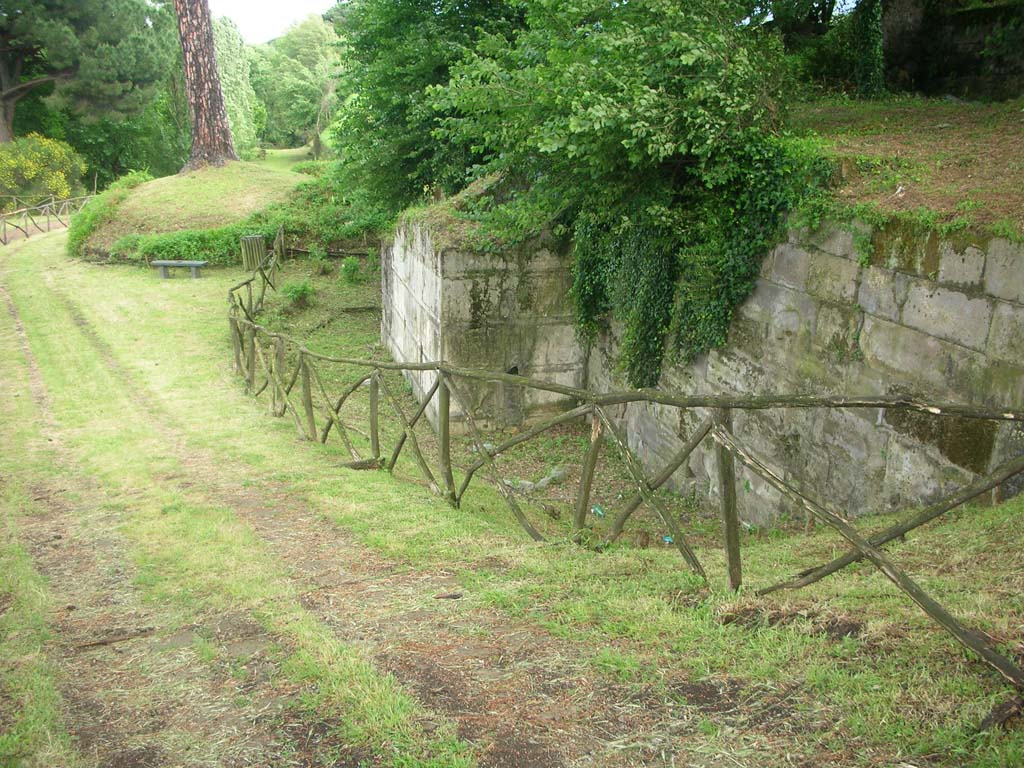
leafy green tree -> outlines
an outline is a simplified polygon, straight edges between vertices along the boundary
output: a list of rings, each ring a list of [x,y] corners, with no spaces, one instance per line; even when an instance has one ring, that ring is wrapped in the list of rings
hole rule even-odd
[[[527,5],[525,28],[513,37],[493,33],[480,39],[474,52],[452,68],[450,83],[431,90],[444,120],[441,139],[486,153],[480,171],[501,177],[476,205],[493,236],[518,239],[549,226],[571,235],[575,244],[575,299],[582,329],[592,334],[609,313],[623,322],[622,362],[633,384],[644,386],[657,382],[668,338],[686,360],[724,341],[733,308],[751,291],[761,258],[777,234],[782,213],[806,190],[812,174],[820,171],[813,152],[780,138],[781,51],[776,37],[748,23],[749,6],[725,0],[648,0],[642,3],[610,3],[605,0],[535,0]]]
[[[248,48],[234,22],[224,16],[213,21],[214,42],[228,120],[236,150],[244,157],[256,148],[258,131],[263,127],[260,123],[265,112],[260,106],[250,80],[250,63]]]
[[[64,104],[88,110],[93,114],[121,115],[136,112],[146,103],[172,51],[162,43],[159,27],[167,21],[167,10],[163,3],[140,0],[18,0],[0,5],[0,143],[13,140],[13,123],[18,102],[36,89],[52,84],[56,87],[52,98]]]
[[[290,146],[301,145],[320,133],[326,126],[336,102],[336,85],[339,67],[339,39],[333,27],[318,16],[311,16],[288,29],[280,38],[250,51],[253,88],[267,110],[263,138],[269,144]]]
[[[396,211],[420,197],[426,188],[439,187],[453,192],[465,183],[467,170],[478,160],[471,146],[436,141],[433,135],[443,114],[436,113],[427,88],[448,83],[450,67],[463,58],[482,35],[504,39],[521,25],[524,2],[496,0],[354,0],[335,16],[343,43],[344,68],[340,88],[341,101],[334,130],[334,142],[343,159],[350,184],[359,186],[378,202]]]

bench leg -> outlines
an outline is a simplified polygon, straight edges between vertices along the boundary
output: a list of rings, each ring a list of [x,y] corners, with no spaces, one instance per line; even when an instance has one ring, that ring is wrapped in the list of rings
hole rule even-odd
[[[198,267],[191,267],[191,273],[192,279],[198,279],[200,276],[199,272],[200,268]]]
[[[169,279],[169,270],[167,266],[161,266],[157,269],[159,269],[161,279]]]

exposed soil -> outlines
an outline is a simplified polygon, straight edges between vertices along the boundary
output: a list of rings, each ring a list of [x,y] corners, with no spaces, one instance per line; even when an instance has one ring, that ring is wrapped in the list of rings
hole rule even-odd
[[[1024,113],[1021,101],[992,104],[970,103],[954,100],[831,103],[798,109],[796,124],[816,130],[833,141],[837,155],[851,160],[844,164],[844,178],[839,197],[850,202],[873,202],[885,210],[904,211],[924,207],[937,211],[946,222],[965,214],[975,225],[988,225],[1001,221],[1010,222],[1018,232],[1024,233]],[[888,171],[877,173],[857,167],[856,158],[875,160]]]

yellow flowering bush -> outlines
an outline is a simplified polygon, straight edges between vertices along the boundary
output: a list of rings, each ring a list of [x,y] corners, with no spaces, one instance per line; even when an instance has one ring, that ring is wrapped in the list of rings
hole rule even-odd
[[[0,208],[11,208],[15,196],[21,201],[31,203],[40,202],[52,196],[59,198],[69,197],[81,190],[81,179],[86,169],[85,161],[66,143],[34,133],[0,145]]]

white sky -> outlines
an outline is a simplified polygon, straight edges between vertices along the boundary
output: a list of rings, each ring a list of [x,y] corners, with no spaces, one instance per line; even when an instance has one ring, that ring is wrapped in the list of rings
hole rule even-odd
[[[227,16],[237,24],[245,41],[250,44],[261,44],[279,36],[293,23],[301,20],[311,14],[321,14],[335,4],[335,0],[209,0],[209,6],[214,17]]]

